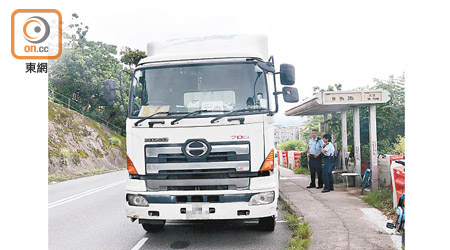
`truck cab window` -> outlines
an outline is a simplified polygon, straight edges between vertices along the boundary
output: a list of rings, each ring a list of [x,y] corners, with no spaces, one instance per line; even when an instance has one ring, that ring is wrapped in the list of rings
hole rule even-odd
[[[259,111],[268,109],[268,94],[266,84],[266,78],[259,68],[252,62],[240,63],[208,64],[191,65],[187,66],[183,65],[164,67],[138,69],[135,73],[135,78],[131,88],[131,99],[130,106],[132,117],[145,117],[159,112],[182,113],[190,112],[198,110],[203,110],[218,111],[217,114],[221,114],[225,111],[230,111],[244,109]],[[210,111],[207,115],[211,115]]]

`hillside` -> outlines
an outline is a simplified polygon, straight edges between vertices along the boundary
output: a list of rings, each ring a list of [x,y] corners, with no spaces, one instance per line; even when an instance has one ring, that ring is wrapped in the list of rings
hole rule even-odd
[[[61,105],[48,101],[48,170],[49,182],[70,179],[82,176],[97,174],[102,172],[123,169],[126,167],[126,150],[125,138],[107,127],[75,111],[66,108]]]

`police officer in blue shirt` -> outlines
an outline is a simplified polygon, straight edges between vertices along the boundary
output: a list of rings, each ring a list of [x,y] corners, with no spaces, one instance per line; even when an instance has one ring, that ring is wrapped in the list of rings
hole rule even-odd
[[[323,141],[317,136],[317,129],[313,129],[311,133],[312,137],[308,142],[307,157],[308,160],[311,177],[311,182],[309,186],[306,188],[312,188],[316,187],[315,176],[317,171],[318,180],[318,184],[317,188],[322,188],[323,186],[322,171],[321,155],[314,156],[321,151],[323,145]]]
[[[335,149],[332,143],[330,143],[331,139],[331,135],[329,134],[325,134],[322,139],[324,143],[322,150],[320,150],[320,152],[316,154],[318,156],[322,154],[323,154],[324,161],[324,165],[323,169],[322,176],[324,183],[324,188],[321,193],[329,192],[334,189],[333,184],[332,170],[334,162],[332,159],[333,158]]]

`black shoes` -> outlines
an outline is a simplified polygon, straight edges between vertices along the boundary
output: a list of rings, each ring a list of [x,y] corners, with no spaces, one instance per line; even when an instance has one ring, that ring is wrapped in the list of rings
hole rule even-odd
[[[315,188],[320,189],[324,187],[322,186],[319,186]]]
[[[323,188],[322,193],[330,192],[330,189],[324,189]]]
[[[305,188],[315,188],[315,186],[311,185],[310,185]]]

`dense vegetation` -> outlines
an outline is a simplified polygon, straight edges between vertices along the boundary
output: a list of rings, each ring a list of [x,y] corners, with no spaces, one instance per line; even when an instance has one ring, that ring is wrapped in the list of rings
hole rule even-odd
[[[91,117],[98,117],[120,128],[125,127],[125,117],[123,114],[124,108],[122,105],[120,95],[114,106],[107,106],[106,101],[103,96],[103,82],[108,79],[112,79],[119,83],[119,74],[122,69],[130,71],[138,63],[141,58],[145,57],[145,52],[137,50],[133,50],[127,47],[123,48],[120,54],[121,57],[119,62],[117,46],[97,41],[91,41],[86,38],[89,28],[80,21],[77,14],[73,14],[71,23],[64,30],[63,54],[58,59],[51,61],[49,68],[49,92],[52,93],[56,92],[55,97],[57,99],[63,96],[71,99],[71,108]],[[122,74],[124,91],[123,91],[126,107],[128,98],[127,99],[130,77],[126,74]]]
[[[49,100],[48,105],[48,174],[49,182],[58,181],[101,173],[108,171],[123,169],[126,164],[126,159],[125,138],[119,134],[103,125],[73,110],[64,107]]]

